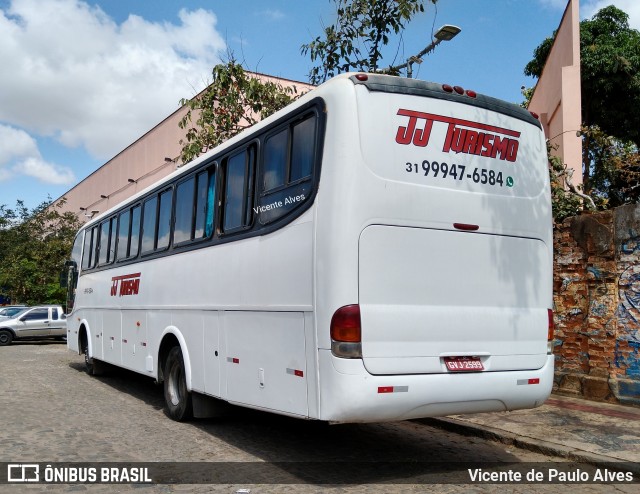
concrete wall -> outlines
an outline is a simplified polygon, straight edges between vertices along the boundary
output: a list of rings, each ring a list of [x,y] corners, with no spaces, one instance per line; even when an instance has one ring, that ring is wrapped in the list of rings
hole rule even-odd
[[[554,294],[556,321],[556,383],[558,392],[580,396],[590,399],[640,405],[640,205],[628,205],[609,211],[569,218],[556,227],[555,238]]]

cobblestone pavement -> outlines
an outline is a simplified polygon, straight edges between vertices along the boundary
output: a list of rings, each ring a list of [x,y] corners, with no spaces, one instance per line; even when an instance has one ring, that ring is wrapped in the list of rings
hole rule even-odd
[[[51,342],[18,342],[8,347],[0,347],[0,409],[4,422],[0,432],[0,462],[238,462],[238,468],[250,468],[253,462],[275,463],[286,470],[290,462],[309,462],[309,471],[290,471],[294,483],[272,484],[269,478],[252,484],[130,485],[38,484],[0,485],[0,492],[133,492],[137,493],[208,492],[234,493],[241,489],[250,489],[250,493],[340,493],[503,492],[557,492],[559,485],[431,484],[420,480],[439,478],[422,475],[421,466],[434,462],[442,466],[441,477],[445,479],[448,468],[461,471],[478,462],[498,462],[508,465],[523,462],[541,468],[558,459],[479,438],[462,436],[416,421],[380,424],[329,425],[236,408],[228,418],[177,423],[164,416],[162,390],[148,378],[119,369],[100,379],[84,374],[82,358],[68,351],[65,345]],[[580,492],[637,492],[637,485],[613,485],[579,484]],[[345,484],[345,468],[351,468],[347,462],[374,462],[384,462],[359,474],[355,484]],[[318,470],[318,462],[329,462],[330,467]],[[395,472],[388,464],[394,462],[401,467]],[[337,486],[324,484],[327,479],[336,481]]]

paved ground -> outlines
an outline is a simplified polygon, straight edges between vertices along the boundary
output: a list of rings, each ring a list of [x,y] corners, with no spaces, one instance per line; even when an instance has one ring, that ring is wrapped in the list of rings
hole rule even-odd
[[[167,484],[150,486],[122,485],[14,485],[0,485],[0,492],[219,492],[234,493],[245,487],[253,493],[325,492],[334,493],[503,492],[557,492],[559,485],[470,483],[467,479],[467,467],[495,467],[500,472],[522,469],[547,472],[562,459],[475,436],[467,436],[440,428],[441,421],[413,421],[385,424],[357,424],[332,426],[240,409],[225,419],[177,423],[166,418],[162,411],[162,390],[146,378],[122,370],[100,379],[84,374],[82,358],[71,353],[62,344],[27,342],[0,348],[0,412],[5,424],[0,431],[0,462],[84,462],[89,465],[100,465],[104,462],[195,462],[191,467],[202,468],[197,462],[208,462],[206,474],[219,472],[223,483],[204,485]],[[637,486],[624,483],[610,484],[579,484],[580,492],[637,492]],[[168,464],[155,477],[170,478],[180,466]],[[466,478],[462,485],[433,483],[459,479]],[[464,419],[470,425],[471,418],[459,417],[455,422],[461,430]],[[575,472],[575,465],[569,465],[569,470]],[[589,470],[587,464],[578,470]]]

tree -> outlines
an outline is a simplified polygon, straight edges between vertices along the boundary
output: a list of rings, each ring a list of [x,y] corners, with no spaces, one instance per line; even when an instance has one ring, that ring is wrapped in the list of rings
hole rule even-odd
[[[638,149],[640,142],[640,71],[640,32],[629,27],[627,14],[613,5],[602,9],[590,19],[580,22],[580,51],[581,59],[583,163],[583,192],[591,197],[600,208],[611,207],[638,200],[638,180],[640,176]],[[540,77],[553,43],[553,37],[545,39],[535,50],[533,60],[528,63],[524,71],[526,75]]]
[[[185,163],[218,145],[290,103],[299,96],[296,86],[284,86],[279,83],[261,79],[248,72],[231,56],[228,62],[216,65],[212,71],[213,82],[203,91],[193,98],[181,100],[181,105],[190,108],[179,123],[179,127],[187,130],[185,140],[181,140],[181,161]]]
[[[202,92],[195,97],[181,100],[181,104],[188,107],[188,111],[178,124],[180,128],[186,130],[185,138],[179,142],[182,146],[180,159],[185,163],[218,145],[295,100],[301,95],[296,88],[265,80],[248,72],[229,53],[229,61],[215,66],[212,72],[212,83]],[[388,44],[392,33],[399,34],[416,14],[423,11],[427,2],[435,4],[438,0],[331,0],[336,3],[338,17],[335,24],[325,29],[324,38],[318,37],[310,43],[302,46],[302,54],[309,54],[312,61],[317,63],[310,73],[310,83],[317,84],[336,74],[350,70],[367,71],[377,71],[382,57],[382,48]],[[367,52],[361,49],[362,44]]]
[[[417,13],[424,12],[426,1],[436,4],[437,0],[333,0],[337,9],[337,18],[336,23],[324,28],[324,36],[319,36],[309,43],[301,46],[302,54],[309,54],[311,61],[316,63],[309,75],[310,83],[319,84],[340,73],[351,71],[374,72],[380,70],[380,62],[383,56],[381,50],[389,43],[391,34],[399,34]]]
[[[62,304],[65,299],[65,290],[59,287],[59,275],[64,266],[65,260],[69,258],[74,238],[81,224],[72,212],[62,212],[64,201],[53,204],[45,202],[30,211],[22,201],[18,201],[14,210],[4,205],[0,205],[0,295],[7,297],[13,302],[27,303],[31,305],[48,303]]]

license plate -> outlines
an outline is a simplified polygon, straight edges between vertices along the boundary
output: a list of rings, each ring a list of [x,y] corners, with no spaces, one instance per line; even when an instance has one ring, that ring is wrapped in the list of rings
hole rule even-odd
[[[479,357],[472,357],[463,356],[459,357],[445,357],[444,361],[448,371],[455,372],[462,372],[479,371],[483,371],[484,369],[483,365]]]

